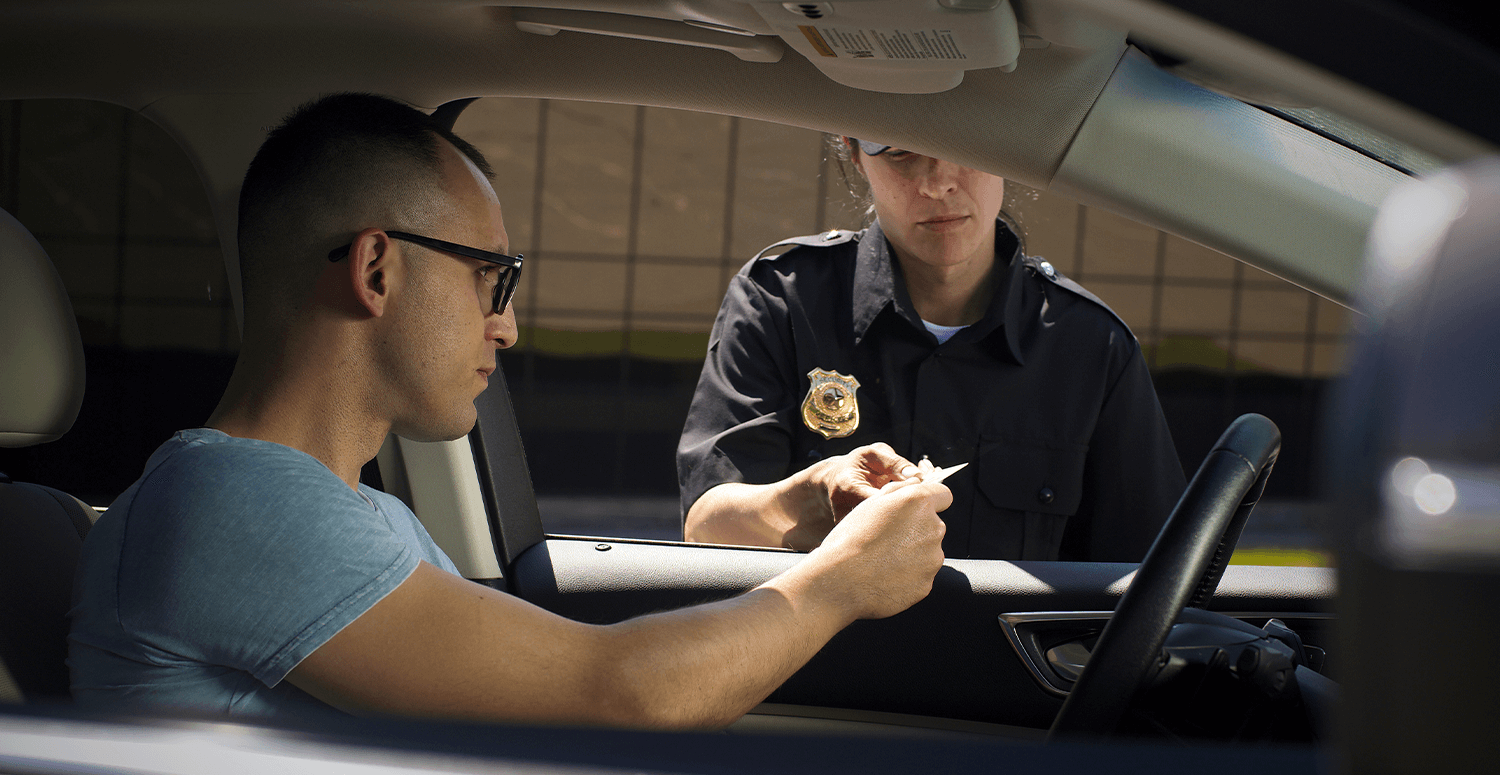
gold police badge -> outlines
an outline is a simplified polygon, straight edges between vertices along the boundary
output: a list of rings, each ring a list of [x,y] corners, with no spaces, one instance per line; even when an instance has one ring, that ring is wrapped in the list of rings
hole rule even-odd
[[[816,368],[808,373],[810,387],[802,406],[802,416],[806,426],[826,439],[847,437],[857,429],[859,422],[858,406],[855,399],[855,392],[859,386],[858,379],[832,371]]]

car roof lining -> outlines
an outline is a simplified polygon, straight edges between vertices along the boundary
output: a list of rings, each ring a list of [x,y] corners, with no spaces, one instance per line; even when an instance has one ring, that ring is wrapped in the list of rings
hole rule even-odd
[[[233,219],[239,177],[265,130],[299,102],[333,90],[382,92],[428,108],[473,95],[554,98],[689,109],[868,137],[989,171],[1034,188],[1059,191],[1085,204],[1118,212],[1233,255],[1342,302],[1348,298],[1372,208],[1347,192],[1303,190],[1298,201],[1305,211],[1297,223],[1265,229],[1237,209],[1178,196],[1135,201],[1142,192],[1124,187],[1131,176],[1107,166],[1110,155],[1179,171],[1185,181],[1215,174],[1192,166],[1204,156],[1203,138],[1166,131],[1153,138],[1112,133],[1147,102],[1099,103],[1126,48],[1124,34],[1101,26],[1066,29],[1086,2],[1018,2],[1018,15],[1052,36],[1076,44],[1024,49],[1016,71],[975,70],[951,91],[921,95],[872,93],[835,84],[797,53],[788,51],[777,63],[745,62],[723,51],[570,32],[545,37],[516,29],[510,9],[465,0],[359,5],[321,0],[293,3],[130,3],[113,0],[88,0],[65,4],[32,4],[8,14],[21,22],[0,35],[0,69],[25,75],[0,82],[0,98],[80,96],[126,105],[158,121],[186,147],[210,189],[234,292],[238,285]],[[1336,247],[1333,264],[1305,272],[1280,253],[1304,241],[1320,250]],[[1299,185],[1297,168],[1287,166],[1255,173],[1267,199]],[[655,14],[730,7],[730,0],[682,0]],[[639,11],[637,3],[559,1],[545,5]],[[1067,160],[1070,171],[1098,166],[1117,180],[1059,173]],[[1246,157],[1239,173],[1254,169],[1254,157]],[[266,84],[289,84],[280,94]]]
[[[266,84],[296,84],[292,91],[308,95],[357,89],[388,94],[427,108],[471,96],[541,97],[680,108],[775,122],[823,131],[858,132],[980,167],[1031,186],[1045,188],[1082,119],[1107,80],[1123,47],[1123,35],[1105,47],[1027,49],[1015,72],[971,71],[957,89],[928,95],[879,94],[838,85],[790,50],[778,63],[748,63],[720,51],[567,32],[548,37],[518,31],[508,9],[468,3],[385,4],[377,16],[343,3],[308,2],[305,6],[193,4],[167,25],[128,4],[83,2],[36,14],[25,38],[6,40],[0,60],[8,72],[28,71],[26,79],[0,85],[0,98],[70,95],[113,102],[138,110],[168,95],[252,94],[268,92]],[[966,107],[978,101],[995,107],[983,116]],[[912,114],[925,117],[918,125],[900,117]]]

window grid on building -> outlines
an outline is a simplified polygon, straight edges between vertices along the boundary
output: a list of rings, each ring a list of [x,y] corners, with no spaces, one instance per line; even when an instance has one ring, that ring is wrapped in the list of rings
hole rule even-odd
[[[670,459],[719,303],[731,276],[762,247],[786,237],[861,226],[862,211],[846,192],[817,132],[745,119],[645,107],[493,97],[472,104],[456,129],[485,152],[494,166],[512,250],[527,254],[526,273],[515,307],[522,333],[518,346],[502,356],[529,445],[567,451],[576,466],[547,466],[546,471],[595,469],[601,493],[671,489]],[[86,344],[100,351],[205,356],[192,373],[226,372],[239,343],[216,231],[201,182],[183,153],[164,132],[140,115],[116,106],[73,100],[0,101],[0,204],[38,234],[69,290]],[[1308,436],[1322,383],[1339,372],[1351,312],[1272,276],[1175,236],[1049,194],[1011,185],[1006,206],[1023,229],[1029,254],[1043,256],[1109,303],[1135,331],[1160,387],[1181,375],[1212,375],[1222,412],[1191,410],[1182,423],[1224,426],[1234,411],[1256,411],[1258,377],[1301,381],[1277,394],[1286,411],[1275,420]],[[589,481],[538,481],[538,490],[587,491]],[[1289,439],[1286,454],[1311,454],[1312,443]],[[104,357],[89,368],[116,368]],[[138,367],[120,360],[121,375]],[[644,474],[637,461],[657,461]]]
[[[527,193],[526,186],[497,185],[507,212],[522,211],[529,217],[522,243],[513,231],[513,248],[529,255],[526,299],[519,307],[523,349],[562,347],[560,354],[600,355],[579,335],[577,348],[568,349],[569,335],[617,331],[621,356],[698,358],[729,278],[760,247],[786,237],[838,228],[861,228],[860,213],[839,182],[818,133],[736,118],[708,117],[667,109],[495,98],[477,102],[461,119],[458,130],[492,156],[509,160],[526,157],[531,174],[530,201],[512,203],[506,197]],[[1313,379],[1336,374],[1349,313],[1344,308],[1228,257],[1107,213],[1016,186],[1006,205],[1027,234],[1028,252],[1043,255],[1110,304],[1133,327],[1154,369],[1192,368],[1265,372]],[[639,331],[679,335],[680,350],[644,353],[631,350]],[[694,179],[680,181],[652,171],[649,158],[676,155],[696,158],[669,160]],[[591,224],[578,222],[584,201],[592,206]],[[614,179],[612,198],[591,182]],[[670,253],[650,250],[646,246],[687,245]],[[591,242],[579,229],[591,227],[602,236]],[[666,218],[673,204],[690,217]],[[559,114],[572,126],[556,133]]]

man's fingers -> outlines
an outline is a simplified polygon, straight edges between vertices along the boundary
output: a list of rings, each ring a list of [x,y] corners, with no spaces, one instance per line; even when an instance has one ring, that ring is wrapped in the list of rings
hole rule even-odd
[[[882,497],[913,488],[921,488],[917,491],[902,494],[914,498],[928,498],[933,510],[940,513],[952,505],[953,497],[952,493],[947,486],[937,482],[927,482],[920,478],[913,478],[904,480],[892,481],[881,488],[878,494]]]
[[[920,476],[914,475],[904,479],[892,480],[881,487],[877,493],[881,495],[889,493],[904,488],[924,483]]]
[[[951,490],[942,483],[925,481],[919,478],[890,483],[886,489],[882,488],[882,496],[891,495],[902,498],[921,499],[926,499],[934,512],[940,513],[952,505],[953,497]]]
[[[939,482],[924,482],[924,485],[934,489],[931,502],[935,511],[941,513],[953,504],[953,493],[946,485]]]

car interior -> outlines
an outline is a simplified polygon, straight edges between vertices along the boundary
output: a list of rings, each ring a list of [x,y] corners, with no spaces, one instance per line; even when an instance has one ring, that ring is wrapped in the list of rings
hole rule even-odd
[[[1345,3],[1312,12],[1276,2],[1263,19],[1210,3],[1088,0],[846,0],[819,4],[723,0],[455,0],[279,3],[85,0],[69,3],[16,3],[0,9],[0,99],[27,105],[61,99],[106,102],[162,129],[192,166],[223,258],[224,293],[237,304],[236,207],[240,178],[267,130],[296,105],[337,90],[383,93],[435,112],[463,132],[474,97],[570,101],[684,111],[880,141],[997,174],[1024,187],[1127,219],[1227,256],[1351,311],[1351,330],[1374,331],[1408,287],[1370,285],[1370,240],[1386,202],[1423,174],[1495,153],[1500,137],[1494,108],[1475,109],[1500,77],[1493,41],[1453,35],[1446,3],[1413,25],[1406,4]],[[1281,475],[1317,481],[1331,470],[1368,486],[1401,446],[1396,435],[1355,434],[1370,418],[1345,405],[1342,425],[1319,430],[1319,454],[1343,450],[1368,466],[1318,462],[1262,413],[1206,418],[1205,455],[1185,465],[1191,483],[1144,564],[948,559],[928,598],[896,617],[852,624],[754,711],[719,737],[811,740],[818,736],[909,741],[914,745],[1099,741],[1112,736],[1152,744],[1227,744],[1246,761],[1297,751],[1291,769],[1313,770],[1336,739],[1346,759],[1375,770],[1407,762],[1472,762],[1474,730],[1497,717],[1493,667],[1442,688],[1451,703],[1404,703],[1373,688],[1374,677],[1378,624],[1442,598],[1434,627],[1496,600],[1491,533],[1456,559],[1450,546],[1396,561],[1356,540],[1383,502],[1367,497],[1320,525],[1336,568],[1229,563],[1260,496]],[[598,623],[734,596],[799,562],[793,551],[548,529],[535,485],[542,470],[570,466],[566,455],[537,456],[504,369],[494,374],[469,437],[441,444],[389,437],[366,479],[407,502],[464,576],[574,619]],[[62,444],[98,445],[66,435],[87,396],[114,385],[87,380],[80,312],[38,236],[48,227],[0,211],[0,448],[0,468],[31,476],[0,479],[0,702],[67,720],[66,613],[78,547],[101,507],[58,488]],[[1400,33],[1431,53],[1399,79],[1350,51]],[[1368,405],[1410,367],[1388,354],[1378,364],[1360,360]],[[1351,42],[1311,54],[1288,18],[1328,39],[1347,23]],[[1420,707],[1435,715],[1423,736],[1390,727]],[[1459,74],[1441,95],[1412,83]],[[1427,224],[1443,236],[1461,207]],[[1351,694],[1369,703],[1359,714],[1341,710]],[[1353,582],[1391,596],[1351,597]],[[1416,592],[1391,593],[1394,572]],[[1494,626],[1477,623],[1464,637],[1483,638]],[[545,735],[515,744],[533,753]],[[1332,504],[1337,486],[1315,496]]]

